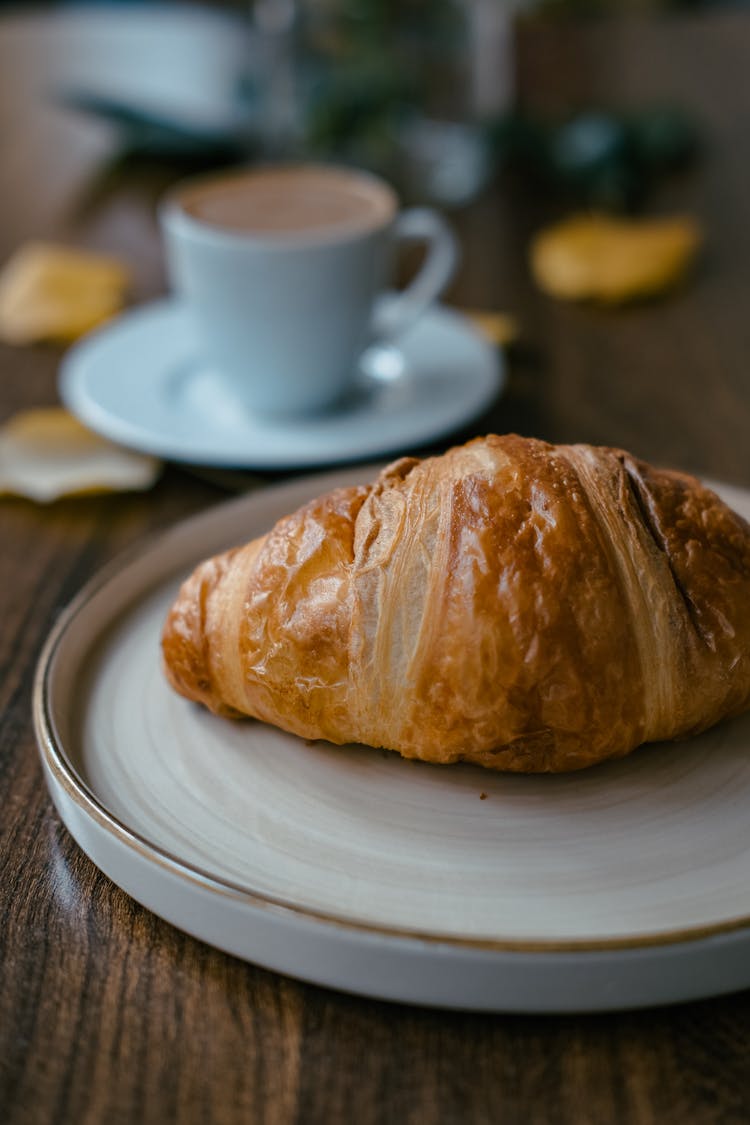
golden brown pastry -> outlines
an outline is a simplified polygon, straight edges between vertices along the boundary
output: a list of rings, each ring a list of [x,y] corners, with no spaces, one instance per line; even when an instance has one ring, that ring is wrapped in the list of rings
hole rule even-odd
[[[467,760],[492,769],[564,772],[625,754],[643,742],[692,734],[750,706],[750,526],[689,475],[654,469],[618,449],[558,445],[512,436],[488,436],[428,460],[403,459],[386,468],[372,485],[335,490],[280,521],[266,536],[202,564],[183,586],[163,630],[166,672],[175,690],[221,714],[247,714],[309,739],[366,743],[439,764]]]

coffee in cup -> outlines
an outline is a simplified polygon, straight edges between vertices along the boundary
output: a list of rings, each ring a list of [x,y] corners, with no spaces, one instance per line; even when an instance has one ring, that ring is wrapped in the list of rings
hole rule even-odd
[[[170,278],[194,325],[199,362],[213,366],[237,400],[254,413],[303,414],[327,409],[339,401],[357,376],[359,358],[369,345],[405,330],[441,292],[453,273],[457,257],[455,239],[439,214],[424,207],[399,212],[397,196],[386,182],[367,173],[334,167],[303,164],[265,167],[203,178],[179,186],[170,193],[161,210]],[[388,286],[395,244],[402,239],[426,241],[428,254],[415,280],[378,315],[378,298]]]
[[[247,234],[310,235],[368,229],[393,220],[397,207],[395,195],[386,185],[365,177],[333,169],[312,166],[280,168],[232,175],[197,185],[181,194],[181,204],[186,213],[195,219],[218,228]]]

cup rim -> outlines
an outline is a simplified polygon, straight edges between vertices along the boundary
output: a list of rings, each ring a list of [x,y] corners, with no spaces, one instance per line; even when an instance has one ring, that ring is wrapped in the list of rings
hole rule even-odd
[[[210,171],[182,178],[168,189],[159,202],[156,210],[163,229],[222,246],[236,245],[265,249],[294,251],[307,247],[342,245],[377,233],[389,228],[399,214],[400,202],[396,191],[384,178],[367,170],[340,164],[311,161],[270,161]],[[365,182],[386,196],[391,206],[386,217],[364,222],[343,223],[310,230],[270,231],[250,231],[220,226],[191,215],[180,202],[180,198],[187,190],[231,177],[251,176],[254,172],[277,171],[293,171],[297,169],[313,170],[328,173],[336,173]]]

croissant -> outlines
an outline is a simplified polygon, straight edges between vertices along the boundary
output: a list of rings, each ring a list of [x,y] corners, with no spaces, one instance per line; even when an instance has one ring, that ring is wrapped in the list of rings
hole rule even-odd
[[[364,743],[435,763],[467,761],[492,769],[533,772],[573,770],[625,754],[644,742],[692,735],[750,706],[750,526],[696,479],[678,472],[658,470],[620,450],[492,435],[425,460],[406,458],[389,465],[371,485],[334,490],[280,521],[267,535],[205,562],[184,583],[165,623],[162,642],[166,674],[176,691],[222,715],[249,715],[307,739]]]

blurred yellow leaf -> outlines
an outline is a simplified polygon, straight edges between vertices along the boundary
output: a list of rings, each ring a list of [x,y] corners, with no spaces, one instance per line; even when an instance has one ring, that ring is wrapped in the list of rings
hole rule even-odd
[[[0,430],[0,494],[23,496],[39,502],[49,502],[62,496],[97,492],[143,490],[150,488],[159,476],[161,466],[157,459],[121,448],[89,430],[67,411],[61,408],[39,408],[15,414]]]
[[[9,343],[22,344],[42,341],[70,342],[117,313],[122,307],[130,280],[127,269],[117,259],[74,249],[41,243],[30,243],[19,249],[7,263],[0,274],[0,338]]]
[[[537,234],[530,245],[530,265],[537,284],[551,296],[568,300],[586,299],[615,304],[659,294],[669,289],[683,278],[694,259],[701,241],[701,234],[697,223],[689,218],[635,220],[592,215],[572,217]]]
[[[486,310],[464,309],[463,313],[485,337],[490,342],[501,347],[507,347],[517,341],[520,331],[518,322],[512,315],[501,312]]]

